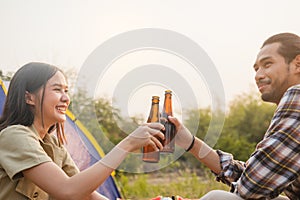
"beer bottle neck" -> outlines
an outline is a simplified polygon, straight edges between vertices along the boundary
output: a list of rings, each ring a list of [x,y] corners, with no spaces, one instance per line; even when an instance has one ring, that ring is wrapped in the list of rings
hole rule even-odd
[[[163,114],[165,114],[169,116],[173,116],[172,109],[172,97],[170,93],[167,93],[165,96],[164,104],[163,109]]]
[[[152,101],[152,104],[149,116],[147,122],[159,122],[159,101]]]

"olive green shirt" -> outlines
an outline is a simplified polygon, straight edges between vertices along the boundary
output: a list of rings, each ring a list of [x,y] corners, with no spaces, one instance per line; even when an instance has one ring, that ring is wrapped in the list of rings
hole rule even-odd
[[[50,199],[49,195],[29,180],[23,177],[22,171],[46,162],[53,162],[63,169],[67,175],[71,176],[79,172],[69,153],[67,151],[63,145],[59,145],[56,137],[51,134],[47,134],[42,140],[33,126],[29,127],[20,125],[14,125],[3,129],[0,133],[0,200],[26,200],[30,199],[41,200],[45,200]]]

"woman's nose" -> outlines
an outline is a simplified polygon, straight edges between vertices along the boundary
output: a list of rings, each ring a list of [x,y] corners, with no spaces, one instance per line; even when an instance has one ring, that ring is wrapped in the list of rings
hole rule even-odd
[[[64,93],[61,98],[61,99],[63,102],[67,102],[69,105],[70,101],[70,98],[68,94],[66,93]]]

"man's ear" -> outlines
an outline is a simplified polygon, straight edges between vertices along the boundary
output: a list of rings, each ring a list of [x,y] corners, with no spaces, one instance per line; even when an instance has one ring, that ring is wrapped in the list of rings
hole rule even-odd
[[[300,54],[299,54],[295,57],[294,62],[296,69],[297,72],[300,73]]]
[[[27,104],[31,105],[35,105],[35,96],[29,92],[27,90],[25,93],[25,100]]]

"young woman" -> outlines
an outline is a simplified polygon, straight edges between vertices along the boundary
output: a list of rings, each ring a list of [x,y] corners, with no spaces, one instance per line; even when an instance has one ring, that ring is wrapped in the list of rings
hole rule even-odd
[[[95,191],[105,180],[111,173],[121,163],[128,153],[150,144],[156,149],[162,149],[162,145],[153,135],[157,135],[163,139],[163,135],[159,130],[164,128],[160,123],[151,123],[143,124],[125,138],[118,144],[103,158],[100,161],[84,171],[80,172],[77,168],[63,145],[64,140],[63,123],[66,119],[65,114],[70,102],[68,94],[68,85],[65,77],[62,71],[56,67],[45,63],[28,63],[19,69],[11,80],[4,108],[3,114],[0,120],[0,200],[55,199],[79,200],[86,199],[107,199]],[[55,130],[56,134],[50,134]]]

